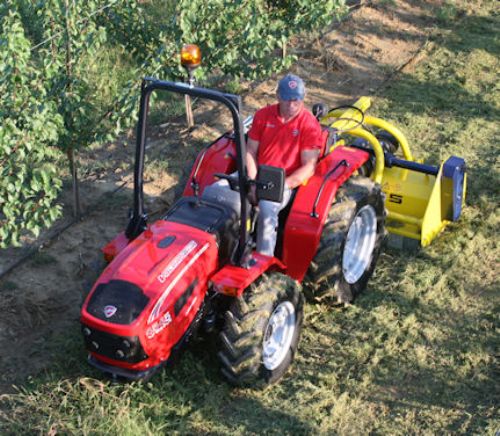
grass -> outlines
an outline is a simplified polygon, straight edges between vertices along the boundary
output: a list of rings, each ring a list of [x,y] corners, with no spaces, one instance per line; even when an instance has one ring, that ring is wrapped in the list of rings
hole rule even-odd
[[[499,67],[498,16],[493,15],[494,2],[487,3],[457,21],[448,21],[435,38],[426,58],[413,72],[404,74],[374,102],[374,112],[397,123],[408,135],[415,154],[436,163],[455,153],[466,158],[469,170],[468,205],[460,221],[450,226],[429,248],[410,254],[386,250],[366,291],[353,306],[340,310],[319,304],[307,306],[305,326],[297,359],[283,382],[264,391],[231,389],[219,375],[215,359],[204,342],[193,344],[174,367],[163,371],[149,383],[111,384],[87,366],[77,324],[59,339],[54,367],[20,387],[17,393],[3,396],[0,401],[0,433],[5,434],[179,434],[369,434],[495,434],[500,427],[498,412],[498,375],[495,371],[495,352],[498,348],[499,309],[498,266],[499,191],[498,138],[499,93],[497,84]]]

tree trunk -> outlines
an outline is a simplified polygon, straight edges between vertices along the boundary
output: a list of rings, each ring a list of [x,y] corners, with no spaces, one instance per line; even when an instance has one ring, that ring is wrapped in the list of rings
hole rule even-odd
[[[79,191],[79,186],[78,179],[77,168],[74,157],[74,151],[73,147],[67,148],[67,156],[69,161],[71,176],[72,174],[72,180],[73,202],[73,217],[78,220],[81,218],[81,207]]]

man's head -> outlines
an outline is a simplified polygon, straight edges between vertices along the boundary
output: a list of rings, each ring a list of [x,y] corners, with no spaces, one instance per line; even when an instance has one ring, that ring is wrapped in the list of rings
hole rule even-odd
[[[303,80],[298,76],[291,74],[287,74],[278,83],[277,95],[279,103],[280,113],[286,120],[292,118],[300,112],[303,107],[303,102],[305,94],[305,86]]]

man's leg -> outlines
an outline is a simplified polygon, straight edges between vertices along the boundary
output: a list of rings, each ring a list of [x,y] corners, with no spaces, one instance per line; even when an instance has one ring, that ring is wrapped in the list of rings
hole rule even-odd
[[[278,226],[278,214],[289,202],[291,194],[291,189],[285,188],[283,196],[283,201],[279,203],[263,200],[259,201],[259,213],[257,229],[257,252],[270,256],[274,256],[274,252],[276,243]]]
[[[234,191],[230,189],[229,183],[226,179],[221,179],[216,182],[206,187],[202,195],[202,199],[212,201],[224,205],[228,206],[233,209],[238,217],[240,216],[240,211],[241,207],[240,196],[239,192]],[[237,175],[237,172],[230,175]]]

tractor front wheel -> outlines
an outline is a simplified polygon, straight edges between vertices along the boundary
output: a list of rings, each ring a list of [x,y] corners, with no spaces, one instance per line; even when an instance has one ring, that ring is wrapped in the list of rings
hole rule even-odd
[[[260,387],[276,382],[283,376],[292,362],[298,345],[303,316],[303,298],[299,284],[288,276],[279,273],[263,274],[257,283],[251,285],[240,298],[234,300],[225,314],[225,324],[220,336],[220,350],[218,354],[223,375],[232,384],[237,386]]]
[[[306,276],[309,294],[315,299],[320,299],[326,297],[335,296],[339,303],[350,303],[365,287],[375,267],[378,258],[385,233],[384,226],[384,197],[379,185],[366,177],[356,176],[348,180],[338,191],[336,201],[331,208],[323,229],[319,247]]]

